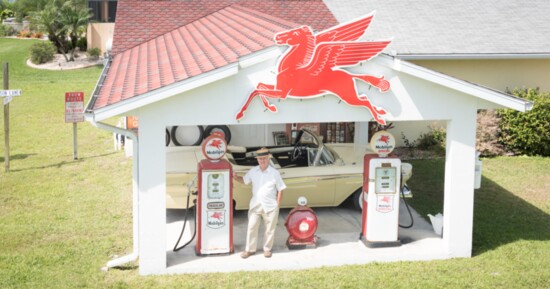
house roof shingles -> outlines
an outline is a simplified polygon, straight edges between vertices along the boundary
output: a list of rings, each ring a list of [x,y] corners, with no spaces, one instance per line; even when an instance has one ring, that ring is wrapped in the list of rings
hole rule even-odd
[[[376,10],[376,17],[362,39],[372,39],[394,37],[390,48],[400,57],[412,55],[474,55],[478,54],[495,55],[501,54],[508,55],[550,54],[550,26],[547,19],[550,12],[550,2],[546,0],[533,0],[529,1],[515,0],[502,1],[494,0],[473,1],[469,0],[433,0],[411,1],[387,0],[323,0],[340,22],[345,22]]]

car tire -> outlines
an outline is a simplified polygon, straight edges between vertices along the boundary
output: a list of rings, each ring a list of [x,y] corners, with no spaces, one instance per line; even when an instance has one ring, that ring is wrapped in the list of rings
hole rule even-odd
[[[362,196],[362,188],[360,188],[354,192],[352,196],[354,207],[356,209],[360,211],[362,211],[363,207]]]
[[[225,137],[226,143],[229,144],[231,139],[231,133],[229,128],[225,125],[213,125],[211,126],[207,126],[205,130],[204,131],[204,136],[205,138],[209,136],[210,136],[211,133],[214,132],[218,131],[223,133]]]
[[[177,146],[193,146],[200,145],[203,139],[204,131],[203,127],[199,125],[200,126],[173,126],[171,130],[171,138],[173,143]]]

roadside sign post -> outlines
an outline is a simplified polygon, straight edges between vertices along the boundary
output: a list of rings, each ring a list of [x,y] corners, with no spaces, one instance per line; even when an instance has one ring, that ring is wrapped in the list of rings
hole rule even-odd
[[[84,92],[65,92],[65,123],[73,123],[73,159],[78,160],[77,141],[77,122],[84,122],[84,116],[83,112],[84,108]]]
[[[0,90],[0,97],[3,97],[4,111],[4,123],[5,147],[4,154],[5,172],[8,172],[10,167],[9,162],[10,161],[9,154],[10,156],[9,149],[9,104],[12,100],[14,96],[21,96],[21,90],[9,90],[9,67],[8,62],[4,63],[3,76],[3,90]]]
[[[9,101],[8,103],[4,103],[4,123],[5,147],[4,158],[5,168],[5,172],[9,172]],[[9,90],[9,80],[8,63],[4,63],[4,68],[3,85],[5,90]]]

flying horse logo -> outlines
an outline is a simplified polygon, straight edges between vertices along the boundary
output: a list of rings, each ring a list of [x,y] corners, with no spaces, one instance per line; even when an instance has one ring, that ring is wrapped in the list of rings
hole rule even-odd
[[[356,78],[378,88],[382,93],[390,89],[390,83],[382,77],[354,74],[339,68],[345,66],[353,66],[362,61],[366,61],[378,55],[390,42],[389,40],[382,41],[362,42],[355,41],[365,32],[372,20],[374,12],[361,18],[345,24],[340,25],[314,35],[311,28],[306,26],[278,33],[274,38],[277,45],[289,45],[290,47],[279,59],[277,69],[277,80],[275,85],[259,83],[256,88],[250,95],[236,116],[237,121],[244,117],[244,113],[255,96],[259,96],[264,106],[272,112],[277,112],[277,107],[269,103],[268,98],[278,99],[293,98],[311,98],[329,94],[334,94],[349,105],[366,107],[377,122],[381,124],[387,124],[382,116],[386,114],[385,110],[372,104],[366,95],[358,95],[355,83]]]

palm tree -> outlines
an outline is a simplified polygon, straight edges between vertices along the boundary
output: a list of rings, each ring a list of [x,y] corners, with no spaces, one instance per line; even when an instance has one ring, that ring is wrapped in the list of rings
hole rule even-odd
[[[91,17],[91,12],[86,6],[82,5],[82,1],[76,0],[67,0],[63,5],[60,12],[60,16],[59,21],[62,25],[62,31],[66,32],[70,39],[72,46],[71,54],[69,61],[74,61],[74,57],[80,32],[80,29],[86,27],[88,21]]]
[[[63,0],[50,0],[44,7],[42,10],[33,13],[33,20],[38,26],[40,30],[48,35],[48,39],[57,47],[58,52],[62,52],[68,62],[69,60],[65,55],[68,50],[67,40],[67,36],[66,32],[62,30],[63,25],[59,22],[60,14],[60,10],[63,5]]]
[[[67,62],[74,61],[74,56],[80,32],[87,24],[91,16],[90,10],[86,6],[84,1],[80,0],[49,0],[44,9],[35,13],[34,18],[44,32],[48,34],[49,40],[53,42],[58,49],[64,56]],[[69,40],[72,45],[69,47]],[[70,52],[70,56],[66,55]]]

